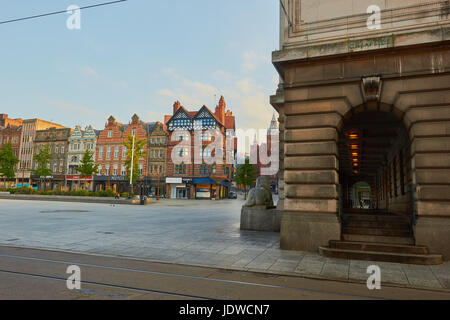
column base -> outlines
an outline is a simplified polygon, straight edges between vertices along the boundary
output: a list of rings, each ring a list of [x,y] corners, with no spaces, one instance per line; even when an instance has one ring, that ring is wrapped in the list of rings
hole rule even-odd
[[[416,245],[423,245],[429,247],[430,253],[441,254],[445,262],[450,260],[450,244],[449,240],[450,228],[450,217],[439,218],[441,217],[419,217],[415,226],[414,229]]]
[[[317,252],[320,246],[327,246],[330,240],[341,240],[341,225],[336,214],[329,213],[331,214],[324,213],[285,211],[282,217],[280,237],[280,248],[284,250],[295,250]]]

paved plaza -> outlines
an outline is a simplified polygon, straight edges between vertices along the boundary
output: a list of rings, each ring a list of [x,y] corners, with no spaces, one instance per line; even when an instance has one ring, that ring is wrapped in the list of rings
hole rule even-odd
[[[5,245],[64,250],[77,252],[130,257],[158,261],[280,274],[340,280],[365,282],[368,278],[366,267],[373,264],[380,266],[382,274],[382,283],[423,288],[450,289],[450,262],[437,266],[424,266],[377,262],[333,259],[323,257],[316,253],[284,251],[279,249],[279,233],[244,231],[239,230],[241,200],[202,201],[190,200],[162,200],[147,206],[140,206],[76,203],[18,200],[0,200],[0,244]]]

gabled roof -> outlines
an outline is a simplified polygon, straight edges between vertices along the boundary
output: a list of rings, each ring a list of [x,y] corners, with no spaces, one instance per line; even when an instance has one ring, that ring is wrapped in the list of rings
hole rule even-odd
[[[219,124],[223,126],[224,125],[217,117],[209,108],[204,105],[195,113],[195,114],[194,118],[198,118],[201,114],[203,110],[206,110]]]

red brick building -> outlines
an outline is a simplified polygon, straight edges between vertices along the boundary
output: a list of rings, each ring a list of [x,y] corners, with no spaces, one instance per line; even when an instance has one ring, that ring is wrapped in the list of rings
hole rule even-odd
[[[100,133],[97,140],[95,156],[95,163],[99,165],[97,174],[94,178],[94,186],[95,190],[103,190],[110,188],[117,192],[127,192],[129,189],[129,182],[126,176],[126,148],[123,141],[127,140],[129,135],[135,134],[137,140],[145,140],[144,148],[143,152],[145,156],[139,159],[139,172],[133,174],[138,174],[140,181],[147,175],[147,157],[148,153],[147,148],[148,124],[141,121],[135,113],[128,125],[118,123],[113,116],[109,117],[104,129]]]
[[[22,128],[22,119],[10,119],[7,114],[0,114],[0,148],[7,144],[7,143],[11,143],[15,156],[19,159]],[[15,182],[14,178],[13,180],[9,181],[10,186],[13,186]],[[17,173],[17,165],[15,170]]]
[[[234,142],[235,118],[230,110],[226,110],[225,99],[221,97],[219,103],[213,112],[205,106],[196,111],[189,111],[177,101],[173,106],[173,114],[164,118],[169,133],[168,154],[167,160],[166,195],[171,198],[219,199],[227,197],[230,188],[234,170],[233,163],[226,163],[226,152],[227,140],[231,140],[233,144],[230,149],[234,156],[236,149]],[[213,143],[220,143],[214,135],[220,136],[222,141],[221,148],[215,148]],[[184,159],[180,162],[176,157]],[[226,137],[231,134],[230,139]]]

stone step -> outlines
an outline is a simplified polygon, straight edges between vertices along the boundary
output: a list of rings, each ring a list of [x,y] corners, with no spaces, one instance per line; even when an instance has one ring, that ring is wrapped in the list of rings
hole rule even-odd
[[[360,251],[385,252],[394,253],[413,254],[424,255],[429,254],[428,247],[424,246],[401,245],[382,243],[362,242],[340,241],[334,240],[329,241],[329,247],[333,249],[338,249]]]
[[[344,234],[346,233],[342,234],[342,240],[348,241],[365,242],[383,243],[392,244],[414,245],[414,239],[410,236],[401,237],[397,236],[387,236],[377,235],[355,234]]]
[[[327,247],[319,247],[319,253],[327,257],[333,258],[350,259],[355,260],[378,261],[401,263],[410,264],[431,265],[435,265],[442,264],[442,255],[428,254],[425,255],[419,254],[393,253],[387,252],[365,251],[353,250],[336,249]]]
[[[401,221],[397,222],[387,221],[370,221],[352,220],[350,221],[344,221],[343,224],[344,227],[350,227],[371,228],[380,228],[401,229],[410,229],[410,224],[407,222]]]
[[[391,215],[386,215],[366,214],[344,214],[343,216],[343,220],[346,221],[369,221],[390,222],[408,222],[410,221],[409,217],[405,216],[397,215],[389,214]]]
[[[351,227],[344,227],[343,229],[343,233],[346,234],[370,235],[385,236],[393,236],[406,237],[411,235],[411,231],[410,228],[395,229],[387,228],[371,228]]]

